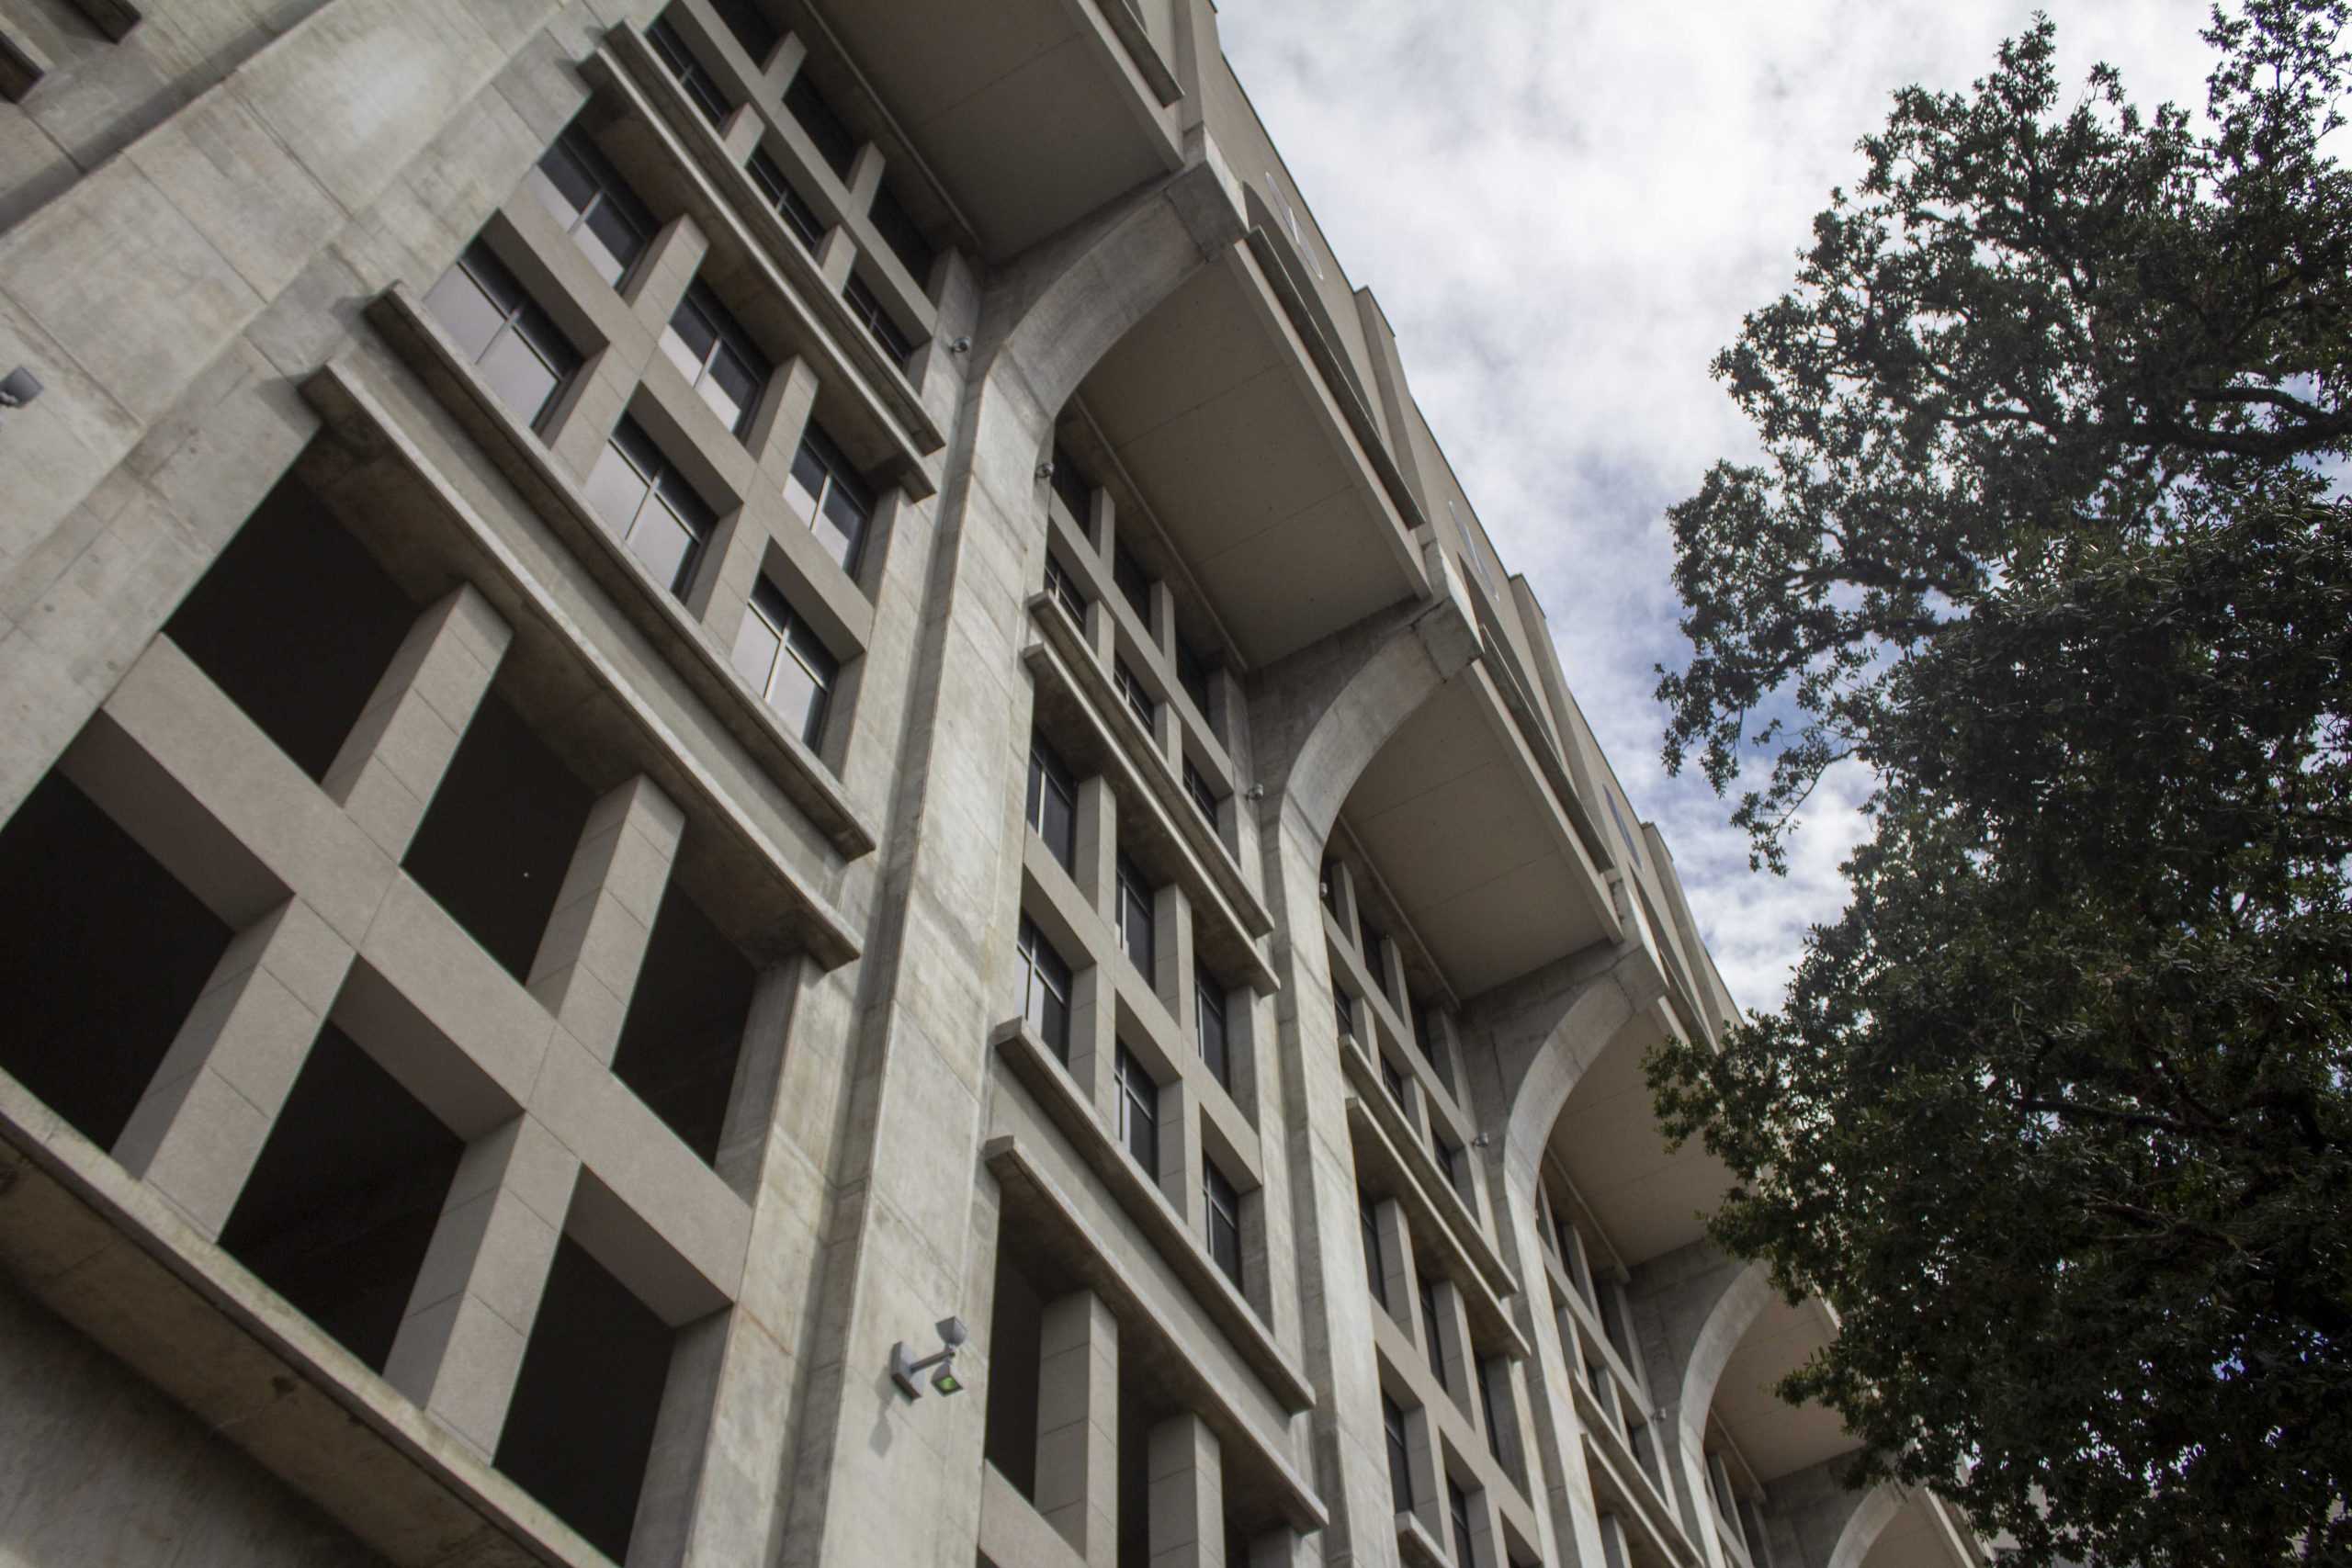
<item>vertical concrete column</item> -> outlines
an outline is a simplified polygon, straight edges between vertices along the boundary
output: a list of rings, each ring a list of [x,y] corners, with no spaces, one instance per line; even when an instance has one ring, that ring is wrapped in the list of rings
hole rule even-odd
[[[1194,958],[1193,908],[1188,895],[1180,885],[1171,882],[1153,890],[1154,953],[1153,988],[1183,1036],[1183,1046],[1189,1050],[1194,1044],[1197,1005],[1193,984]]]
[[[1091,1568],[1115,1568],[1118,1541],[1117,1433],[1118,1361],[1117,1322],[1106,1305],[1093,1292],[1081,1291],[1047,1304],[1042,1316],[1035,1498],[1036,1508]]]
[[[1412,1483],[1412,1512],[1433,1540],[1449,1543],[1450,1532],[1446,1492],[1448,1477],[1436,1425],[1426,1407],[1415,1407],[1405,1412],[1408,1470]]]
[[[1074,972],[1069,1068],[1106,1129],[1116,1127],[1117,1111],[1114,1070],[1117,1043],[1115,982],[1112,966],[1125,963],[1123,958],[1114,956]]]
[[[1599,1529],[1602,1555],[1601,1568],[1632,1568],[1632,1557],[1623,1524],[1613,1513],[1603,1513],[1599,1516]]]
[[[423,1406],[485,1461],[494,1455],[580,1168],[576,1156],[526,1112],[468,1145],[447,1199],[385,1368],[387,1381]]]
[[[1467,1543],[1468,1559],[1462,1568],[1510,1568],[1505,1550],[1498,1505],[1489,1491],[1482,1487],[1469,1496],[1470,1538]]]
[[[858,147],[846,180],[849,211],[862,215],[869,210],[881,186],[886,169],[886,157],[877,144],[868,142]]]
[[[353,950],[308,904],[290,898],[232,941],[114,1146],[116,1159],[171,1203],[206,1237],[219,1238],[351,965]]]
[[[1417,1275],[1415,1271],[1411,1236],[1397,1200],[1383,1199],[1374,1205],[1374,1220],[1379,1238],[1384,1277],[1378,1283],[1377,1295],[1387,1303],[1387,1309],[1397,1323],[1409,1328],[1416,1317]]]
[[[1188,1414],[1165,1420],[1151,1428],[1148,1440],[1148,1545],[1149,1568],[1227,1568],[1220,1446],[1215,1435],[1196,1414]]]
[[[1106,779],[1098,775],[1080,780],[1075,815],[1072,875],[1082,897],[1107,927],[1115,927],[1115,901],[1117,840],[1116,802]]]
[[[1474,1426],[1480,1424],[1476,1395],[1478,1372],[1464,1303],[1457,1285],[1449,1278],[1440,1276],[1435,1282],[1437,1315],[1437,1359],[1447,1393],[1470,1416]]]
[[[1288,1529],[1277,1529],[1256,1537],[1250,1542],[1247,1568],[1306,1568],[1310,1562],[1306,1540],[1295,1531]],[[1232,1564],[1229,1568],[1242,1568],[1241,1564]]]
[[[397,861],[404,855],[512,637],[512,629],[478,590],[465,583],[435,603],[413,625],[322,779],[322,788],[386,853]]]
[[[745,164],[757,146],[764,127],[762,118],[751,105],[740,105],[729,117],[719,133],[729,162],[739,168]]]
[[[1151,730],[1154,748],[1171,771],[1181,779],[1184,759],[1182,725],[1178,716],[1175,699],[1160,701],[1155,710]],[[1169,669],[1168,684],[1174,689],[1172,669]]]
[[[1527,1365],[1516,1359],[1498,1359],[1479,1368],[1478,1374],[1489,1389],[1496,1417],[1504,1429],[1496,1436],[1501,1464],[1521,1489],[1532,1494],[1532,1481],[1528,1461],[1529,1435],[1532,1429],[1532,1408],[1527,1388]]]
[[[1158,1182],[1162,1191],[1196,1237],[1205,1236],[1205,1200],[1203,1192],[1204,1155],[1201,1136],[1202,1110],[1195,1080],[1180,1068],[1178,1076],[1159,1088],[1160,1114]]]
[[[1096,486],[1089,491],[1090,513],[1081,522],[1107,580],[1111,576],[1118,524],[1115,503],[1107,491]]]
[[[797,33],[786,33],[767,61],[761,62],[763,90],[777,99],[788,89],[807,58],[808,50],[805,39]]]
[[[812,413],[819,387],[818,374],[803,355],[794,355],[773,373],[748,434],[748,445],[763,477],[780,490],[788,478]]]
[[[1149,584],[1147,602],[1149,609],[1148,619],[1152,643],[1160,662],[1172,675],[1176,660],[1176,632],[1172,592],[1164,580],[1157,580]]]
[[[1111,675],[1117,654],[1116,616],[1109,594],[1092,599],[1086,606],[1084,631],[1087,645],[1107,679]]]
[[[556,462],[578,480],[584,480],[593,473],[634,392],[643,364],[614,344],[592,354],[583,367],[576,373],[542,424],[543,438]]]
[[[684,829],[684,813],[648,778],[641,775],[610,791],[592,807],[530,971],[526,987],[592,1055],[610,1064]]]
[[[1358,912],[1352,873],[1344,862],[1333,857],[1327,861],[1328,875],[1332,886],[1331,916],[1352,941],[1360,929],[1356,918]]]
[[[621,295],[632,313],[657,342],[695,276],[708,249],[708,240],[694,219],[683,213],[660,229],[625,281]]]

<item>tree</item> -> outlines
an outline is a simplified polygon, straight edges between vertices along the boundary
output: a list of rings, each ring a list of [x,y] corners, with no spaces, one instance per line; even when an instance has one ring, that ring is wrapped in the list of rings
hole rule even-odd
[[[2040,17],[1967,96],[1902,90],[1855,196],[1834,193],[1791,294],[1751,317],[1715,368],[1760,433],[1762,464],[1719,464],[1672,516],[1691,660],[1661,680],[1670,769],[1694,751],[1720,792],[1751,750],[1773,753],[1770,777],[1736,812],[1766,863],[1823,770],[1850,757],[1872,770],[1871,839],[1849,861],[1850,908],[1810,936],[1786,1000],[1711,1045],[1667,1045],[1649,1070],[1669,1134],[1702,1137],[1736,1176],[1713,1234],[1840,1311],[1841,1335],[1783,1389],[1832,1405],[1864,1444],[1857,1474],[1931,1484],[2025,1554],[2157,1567],[2352,1558],[2352,521],[2330,469],[2352,450],[2352,183],[2324,145],[2346,90],[2344,0],[2256,0],[2212,16],[2207,123],[2168,106],[2143,118],[2106,68],[2062,111],[2051,21]]]

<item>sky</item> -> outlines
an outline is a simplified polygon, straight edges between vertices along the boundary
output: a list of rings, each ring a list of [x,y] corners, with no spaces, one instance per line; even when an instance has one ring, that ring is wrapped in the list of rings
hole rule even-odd
[[[1549,617],[1570,684],[1635,807],[1664,832],[1711,953],[1743,1008],[1777,1007],[1809,924],[1834,920],[1845,903],[1840,863],[1861,833],[1869,778],[1852,767],[1827,777],[1804,813],[1785,878],[1748,871],[1747,845],[1696,769],[1665,774],[1654,665],[1682,660],[1665,508],[1695,491],[1711,462],[1756,453],[1749,429],[1707,369],[1747,313],[1787,290],[1814,214],[1860,175],[1857,140],[1883,124],[1892,91],[1907,83],[1959,91],[1990,69],[2000,39],[2023,31],[2034,6],[1987,0],[1220,0],[1223,47],[1353,284],[1373,289],[1395,330],[1413,391],[1508,566],[1525,573]],[[2078,84],[2096,61],[2117,65],[2135,102],[2203,104],[2203,0],[2043,0],[2058,25],[2064,78]]]

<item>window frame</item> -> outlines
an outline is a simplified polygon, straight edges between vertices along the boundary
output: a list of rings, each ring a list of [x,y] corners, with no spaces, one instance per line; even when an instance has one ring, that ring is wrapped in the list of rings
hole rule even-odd
[[[716,368],[722,355],[732,355],[751,382],[750,391],[729,426],[739,440],[743,439],[757,413],[774,373],[774,365],[716,293],[698,278],[684,290],[661,334],[660,343],[673,367],[686,376],[684,358],[692,355],[692,344],[678,325],[680,317],[693,315],[710,334],[710,345],[702,351],[695,373],[685,378],[705,405],[723,420],[727,417],[704,389],[707,380],[716,385]]]
[[[654,438],[625,411],[616,423],[589,477],[589,493],[593,502],[596,474],[604,469],[605,457],[616,453],[645,484],[645,492],[624,525],[596,507],[597,513],[621,546],[650,573],[654,567],[633,541],[649,507],[659,500],[667,513],[691,538],[669,583],[664,585],[673,595],[682,599],[694,580],[716,527],[718,515]],[[700,531],[696,533],[694,520],[681,513],[672,498],[680,494],[690,500],[700,515]],[[631,439],[650,455],[653,467],[649,473],[643,458],[630,449]]]
[[[603,276],[600,254],[616,269],[605,280],[616,290],[624,287],[636,265],[644,258],[660,226],[650,210],[588,135],[575,124],[565,129],[525,175],[528,186],[533,176],[569,210],[569,217],[557,211],[545,195],[534,195]],[[567,161],[590,191],[586,205],[575,206],[560,184],[546,171],[549,163],[560,158]],[[627,229],[634,242],[626,257],[614,254],[598,224],[606,215]]]
[[[1046,553],[1045,590],[1074,625],[1082,632],[1085,626],[1085,610],[1090,602],[1077,576],[1063,565],[1057,553],[1049,547]]]
[[[1077,787],[1076,776],[1040,733],[1033,729],[1029,754],[1024,811],[1024,820],[1064,870],[1075,874]],[[1067,817],[1067,842],[1057,843],[1043,817],[1048,791],[1064,805]]]
[[[903,373],[920,344],[901,328],[866,280],[854,272],[843,287],[842,298],[852,312],[897,368]]]
[[[671,18],[671,8],[666,8],[646,24],[643,30],[646,41],[714,130],[721,128],[736,106],[729,102],[719,82],[695,52],[692,45]]]
[[[1203,1190],[1206,1249],[1212,1261],[1238,1289],[1243,1285],[1242,1228],[1240,1193],[1213,1159],[1203,1158]],[[1228,1235],[1229,1259],[1219,1247],[1220,1221]]]
[[[1442,1339],[1439,1325],[1438,1281],[1427,1274],[1421,1274],[1417,1280],[1419,1301],[1426,1337],[1425,1352],[1430,1371],[1441,1388],[1445,1386],[1442,1355]]]
[[[1153,982],[1157,948],[1153,888],[1138,865],[1124,853],[1117,855],[1114,869],[1114,928],[1119,949],[1148,985]]]
[[[755,147],[743,166],[767,201],[767,205],[813,255],[829,228],[816,208],[801,192],[779,163],[763,149]]]
[[[833,107],[804,64],[782,96],[781,105],[807,137],[820,160],[840,181],[848,182],[862,140]]]
[[[1182,760],[1181,773],[1183,791],[1213,831],[1219,827],[1218,810],[1219,798],[1215,793],[1207,779],[1190,756],[1186,755]]]
[[[1023,914],[1016,931],[1016,952],[1023,972],[1022,1017],[1066,1067],[1069,1062],[1071,1003],[1075,976],[1069,964],[1031,918]],[[1033,998],[1041,989],[1046,998],[1060,1007],[1058,1031],[1051,1026],[1051,1010],[1033,1006]]]
[[[1373,1299],[1385,1310],[1391,1310],[1386,1292],[1385,1247],[1380,1233],[1377,1217],[1377,1201],[1366,1189],[1359,1188],[1360,1225],[1369,1283]]]
[[[1114,1096],[1118,1108],[1117,1137],[1129,1156],[1156,1182],[1159,1173],[1160,1151],[1159,1084],[1140,1059],[1122,1040],[1115,1044],[1114,1066]]]
[[[822,482],[813,492],[808,514],[803,518],[828,555],[854,581],[873,531],[879,499],[840,445],[812,416],[805,425],[795,454],[785,492],[789,505],[794,486],[808,493],[810,489],[802,472],[803,458],[808,459],[822,473]],[[828,509],[836,492],[845,495],[851,503],[860,509],[856,531],[838,556],[827,537],[834,522]]]
[[[756,618],[777,640],[776,653],[764,680],[753,683],[763,703],[781,717],[790,716],[774,702],[776,673],[786,658],[792,659],[816,689],[816,696],[800,722],[800,739],[812,751],[820,748],[840,678],[842,664],[778,585],[763,572],[755,581],[745,608],[746,618]],[[750,681],[741,663],[741,628],[738,632],[735,668]],[[822,671],[811,666],[811,658],[822,660],[826,667]]]
[[[455,341],[459,330],[433,300],[455,275],[462,277],[500,317],[498,325],[468,362],[510,411],[516,413],[529,429],[537,432],[586,359],[521,281],[479,234],[424,294],[425,308]],[[537,409],[526,413],[507,400],[497,381],[483,368],[494,349],[511,333],[554,378]],[[512,302],[502,302],[498,295],[502,288],[512,293]],[[561,352],[551,356],[550,345]]]
[[[1231,1034],[1226,991],[1196,960],[1194,978],[1196,1049],[1218,1084],[1229,1093],[1232,1089],[1231,1065]],[[1215,1019],[1215,1049],[1211,1050],[1208,1020]]]
[[[1393,1502],[1396,1513],[1410,1512],[1416,1506],[1411,1466],[1409,1436],[1404,1408],[1384,1391],[1382,1396],[1384,1427]]]
[[[1123,703],[1148,734],[1155,733],[1159,705],[1123,656],[1114,654],[1113,660],[1113,683]]]

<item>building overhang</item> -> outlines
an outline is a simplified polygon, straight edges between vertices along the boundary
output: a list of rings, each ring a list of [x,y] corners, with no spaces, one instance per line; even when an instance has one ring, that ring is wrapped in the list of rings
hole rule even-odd
[[[1706,1222],[1733,1185],[1729,1171],[1695,1140],[1670,1148],[1658,1123],[1642,1063],[1668,1023],[1655,1006],[1636,1015],[1585,1071],[1555,1124],[1548,1145],[1623,1263],[1629,1269],[1702,1239]]]

